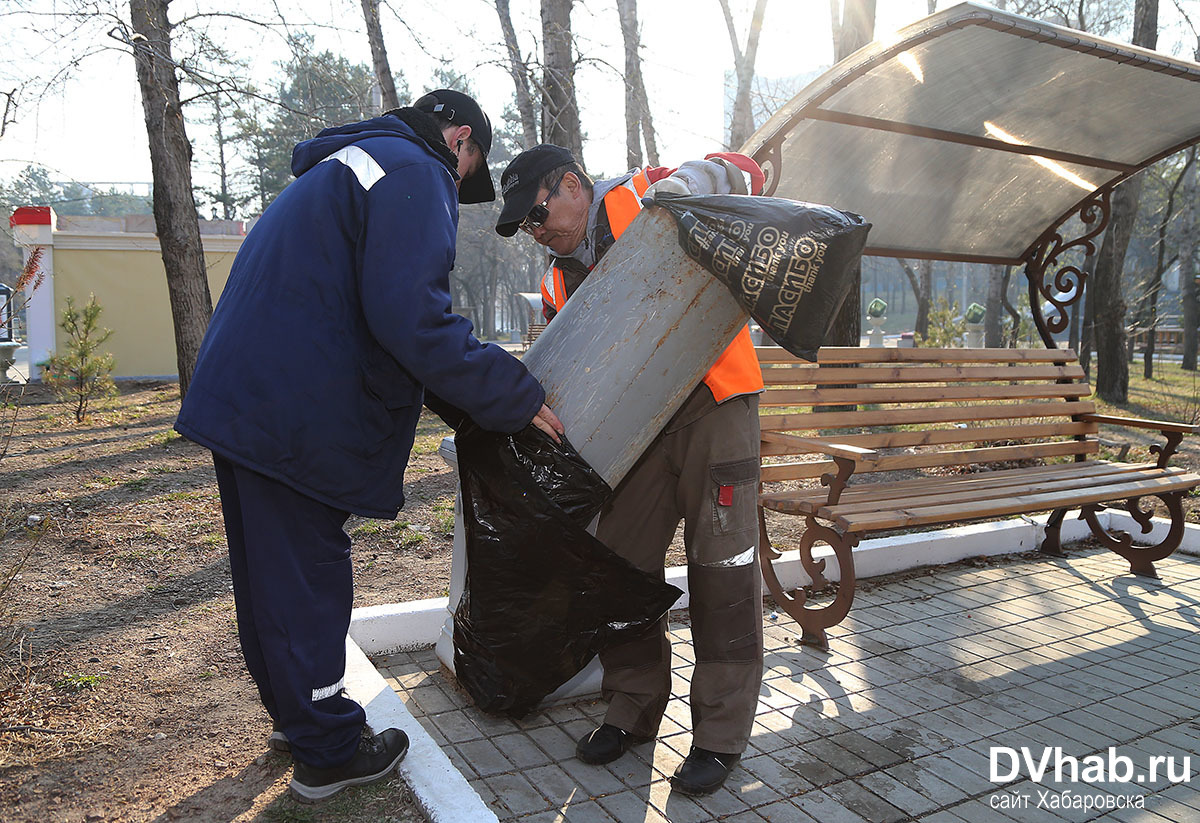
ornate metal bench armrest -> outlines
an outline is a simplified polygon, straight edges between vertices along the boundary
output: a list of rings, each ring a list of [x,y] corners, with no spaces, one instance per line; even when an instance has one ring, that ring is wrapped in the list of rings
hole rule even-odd
[[[1194,434],[1200,431],[1200,426],[1163,421],[1157,421],[1089,413],[1078,415],[1082,421],[1146,429],[1157,430],[1167,439],[1163,446],[1150,446],[1150,452],[1157,455],[1157,467],[1164,468],[1180,443],[1184,434]]]
[[[1090,413],[1079,414],[1079,419],[1088,422],[1093,422],[1137,428],[1157,430],[1164,433],[1171,432],[1177,432],[1183,434],[1191,434],[1200,433],[1200,426],[1186,424],[1167,421],[1160,421]]]

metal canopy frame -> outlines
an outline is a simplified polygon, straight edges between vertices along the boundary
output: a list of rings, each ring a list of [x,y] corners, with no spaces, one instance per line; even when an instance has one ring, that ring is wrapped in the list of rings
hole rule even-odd
[[[1046,346],[1054,347],[1053,334],[1067,328],[1069,307],[1081,298],[1088,271],[1065,262],[1064,255],[1076,249],[1092,256],[1111,215],[1111,194],[1118,184],[1158,161],[1200,142],[1200,105],[1189,115],[1191,120],[1183,124],[1186,138],[1132,161],[1113,158],[1014,141],[933,126],[836,110],[826,103],[892,60],[904,64],[903,57],[922,45],[931,54],[946,35],[976,26],[1038,44],[1037,48],[1063,49],[1108,61],[1129,70],[1151,72],[1163,76],[1163,86],[1178,78],[1200,85],[1200,65],[968,2],[938,13],[906,27],[888,41],[870,44],[830,69],[787,104],[749,139],[742,151],[754,157],[767,173],[766,195],[803,195],[799,181],[788,190],[778,190],[786,172],[784,145],[798,125],[808,121],[819,121],[883,135],[894,135],[1074,165],[1112,172],[1110,178],[1070,205],[1018,254],[975,252],[964,253],[937,248],[903,248],[867,245],[866,255],[1025,266],[1034,321]],[[853,168],[820,169],[827,176],[855,173]],[[1074,236],[1065,236],[1075,217],[1083,226]],[[936,196],[936,192],[913,192],[914,198]],[[1042,303],[1052,306],[1051,317],[1043,317]],[[1156,111],[1146,110],[1147,123],[1155,119]],[[1045,116],[1053,119],[1059,112],[1050,111]],[[858,207],[869,218],[871,209]]]

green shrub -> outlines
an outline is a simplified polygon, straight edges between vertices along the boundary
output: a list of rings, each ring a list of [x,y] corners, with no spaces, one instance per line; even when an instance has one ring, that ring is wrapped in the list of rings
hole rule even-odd
[[[115,363],[111,353],[100,353],[99,349],[112,335],[113,331],[97,327],[102,308],[93,294],[81,312],[75,305],[73,298],[68,295],[60,326],[67,334],[66,353],[53,355],[43,365],[43,381],[54,390],[60,401],[72,408],[77,423],[87,419],[89,406],[93,401],[114,396],[118,392],[111,376]]]
[[[944,297],[939,297],[930,308],[928,334],[921,339],[920,345],[924,347],[942,348],[962,345],[962,338],[965,333],[965,319],[961,317],[957,302],[951,303]]]

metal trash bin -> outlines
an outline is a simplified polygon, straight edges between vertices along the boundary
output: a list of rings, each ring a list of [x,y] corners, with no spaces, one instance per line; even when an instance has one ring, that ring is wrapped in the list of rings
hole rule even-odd
[[[650,207],[641,212],[524,355],[523,362],[546,389],[547,403],[559,416],[574,447],[611,486],[616,486],[687,398],[710,367],[750,318],[725,287],[679,246],[677,224],[665,210]],[[447,608],[449,613],[435,649],[440,660],[454,672],[453,615],[463,592],[466,574],[466,552],[460,500],[456,499],[453,567]],[[596,660],[547,699],[548,703],[599,690],[600,665]],[[442,458],[457,471],[457,455],[450,437],[438,448]]]
[[[546,403],[558,414],[574,447],[611,486],[616,486],[691,393],[699,381],[750,318],[725,287],[683,250],[679,244],[677,223],[665,210],[652,207],[643,209],[524,356],[522,361],[547,391]]]

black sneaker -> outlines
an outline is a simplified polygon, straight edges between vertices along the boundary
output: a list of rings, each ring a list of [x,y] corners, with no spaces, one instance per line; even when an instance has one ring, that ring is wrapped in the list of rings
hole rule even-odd
[[[684,762],[679,766],[670,781],[674,789],[689,795],[705,795],[716,791],[725,781],[740,759],[740,755],[719,753],[693,746]]]
[[[271,750],[282,753],[290,753],[290,742],[284,733],[277,724],[273,722],[272,730],[268,738],[268,746]]]
[[[409,742],[407,735],[399,729],[391,728],[371,737],[364,736],[360,741],[358,749],[350,761],[341,766],[330,768],[316,768],[295,760],[290,789],[294,797],[301,802],[312,803],[328,798],[349,786],[368,784],[386,777],[399,763],[407,753]]]
[[[580,739],[577,744],[577,755],[580,760],[591,765],[601,765],[614,761],[632,746],[648,742],[654,738],[634,735],[615,726],[605,723]]]

